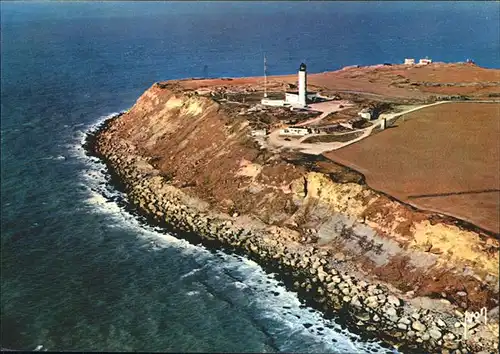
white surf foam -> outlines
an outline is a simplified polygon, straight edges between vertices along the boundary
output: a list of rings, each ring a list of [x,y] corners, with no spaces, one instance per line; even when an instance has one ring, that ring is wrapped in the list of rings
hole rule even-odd
[[[181,276],[181,279],[184,279],[194,275],[202,270],[204,267],[200,268],[196,268],[185,274]]]
[[[237,297],[239,292],[241,297],[250,297],[255,307],[259,309],[257,321],[264,323],[271,321],[280,324],[272,326],[268,329],[271,334],[280,338],[286,338],[280,342],[280,351],[291,352],[296,352],[300,341],[307,337],[312,342],[316,343],[315,351],[328,351],[356,353],[374,352],[381,353],[391,352],[381,347],[378,343],[371,343],[363,342],[358,335],[351,333],[332,320],[325,319],[321,312],[302,305],[295,292],[289,291],[271,274],[266,274],[258,264],[248,259],[226,254],[220,251],[217,256],[207,262],[213,263],[213,268],[223,274],[228,272],[237,278],[232,284],[233,291],[220,290],[232,297]],[[214,284],[222,282],[220,280]]]
[[[185,294],[188,296],[193,296],[198,295],[201,293],[198,291],[190,291]]]
[[[66,157],[61,155],[57,155],[59,156],[50,156],[42,158],[42,160],[51,160],[62,161],[66,160]]]
[[[82,128],[78,135],[79,139],[72,147],[71,155],[84,162],[86,167],[81,174],[82,186],[87,187],[88,195],[84,202],[89,211],[105,215],[114,226],[134,231],[137,235],[152,252],[167,248],[175,248],[185,256],[193,257],[199,264],[204,264],[202,268],[197,268],[181,276],[181,280],[195,275],[206,267],[210,268],[210,278],[216,284],[230,285],[229,296],[249,297],[249,303],[258,309],[256,321],[263,322],[269,321],[280,324],[267,329],[274,336],[287,339],[280,341],[280,351],[297,351],[297,336],[307,337],[318,346],[317,351],[352,352],[358,353],[371,351],[381,353],[390,352],[375,343],[362,342],[358,336],[343,329],[333,321],[325,319],[319,311],[303,307],[296,294],[289,291],[270,274],[266,274],[258,264],[244,257],[226,254],[220,251],[213,254],[201,245],[193,245],[186,241],[165,233],[158,228],[141,224],[137,218],[122,207],[111,198],[126,198],[123,194],[109,186],[107,175],[102,172],[106,166],[98,159],[86,156],[82,146],[88,132],[94,132],[106,119],[114,115],[103,117],[93,124]],[[188,291],[187,296],[199,295],[199,290]],[[309,328],[304,327],[304,323],[311,324]],[[231,281],[234,273],[237,278]]]

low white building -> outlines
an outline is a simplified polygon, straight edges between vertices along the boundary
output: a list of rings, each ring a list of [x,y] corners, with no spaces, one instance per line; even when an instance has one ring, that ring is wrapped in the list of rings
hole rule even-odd
[[[283,129],[282,128],[279,132],[279,135],[300,136],[304,136],[310,134],[310,130],[306,128],[296,127],[288,127]]]
[[[285,105],[285,100],[276,100],[264,98],[261,100],[261,104],[263,105],[270,106],[281,107]]]
[[[413,58],[405,58],[404,63],[406,65],[415,65],[415,59]]]
[[[285,103],[289,104],[293,106],[304,106],[300,103],[299,96],[299,92],[297,91],[286,91],[285,94]],[[311,101],[317,97],[317,93],[315,92],[307,92],[306,95],[306,99],[307,101]]]
[[[272,106],[288,106],[306,108],[308,103],[316,99],[317,93],[307,91],[307,69],[305,64],[301,62],[298,72],[298,87],[296,91],[285,91],[285,100],[271,100],[267,98],[267,94],[265,94],[261,102],[263,105]]]
[[[427,65],[432,63],[432,59],[427,58],[423,58],[419,60],[419,64],[422,65]]]
[[[359,116],[367,120],[370,120],[372,117],[372,111],[370,109],[366,108],[358,112],[358,117]]]

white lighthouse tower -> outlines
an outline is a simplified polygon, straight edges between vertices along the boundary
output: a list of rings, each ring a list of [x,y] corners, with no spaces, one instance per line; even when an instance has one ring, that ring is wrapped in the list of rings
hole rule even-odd
[[[298,104],[304,107],[306,106],[307,88],[307,78],[306,65],[303,63],[301,63],[298,73]]]
[[[317,93],[308,91],[307,88],[307,76],[306,65],[303,63],[301,63],[299,68],[298,75],[298,90],[285,91],[285,100],[275,100],[267,99],[265,95],[261,101],[263,105],[277,106],[281,106],[290,107],[292,110],[296,108],[307,108],[307,101],[316,102],[317,98],[318,98]],[[266,79],[267,79],[265,74],[265,82],[267,82]],[[268,92],[265,88],[265,94]]]

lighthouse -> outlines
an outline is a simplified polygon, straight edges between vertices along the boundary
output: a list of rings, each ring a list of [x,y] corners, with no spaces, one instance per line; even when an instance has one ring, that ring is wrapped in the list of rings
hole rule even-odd
[[[298,75],[298,104],[304,107],[306,106],[307,88],[307,78],[306,65],[303,63],[301,63],[299,68]]]
[[[298,75],[298,90],[285,91],[285,100],[281,102],[283,106],[288,106],[292,109],[299,108],[308,108],[307,102],[316,102],[318,96],[316,92],[311,92],[307,90],[307,76],[306,65],[303,63],[301,63],[299,68]],[[267,105],[268,104],[266,100]]]

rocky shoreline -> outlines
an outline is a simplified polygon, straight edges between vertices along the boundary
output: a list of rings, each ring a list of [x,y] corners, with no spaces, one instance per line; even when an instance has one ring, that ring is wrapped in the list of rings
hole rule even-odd
[[[127,194],[131,205],[151,223],[159,225],[177,233],[195,243],[200,242],[209,247],[221,248],[247,256],[268,269],[278,270],[287,285],[297,291],[302,299],[306,299],[308,304],[323,310],[327,315],[335,313],[343,320],[349,329],[368,337],[376,337],[403,352],[436,352],[443,353],[498,352],[498,339],[473,336],[482,326],[478,324],[468,326],[469,340],[463,338],[463,313],[442,313],[423,308],[416,308],[382,284],[370,283],[345,271],[342,267],[343,260],[316,245],[299,243],[287,238],[285,234],[279,238],[270,236],[263,228],[253,227],[238,215],[225,215],[211,211],[207,204],[190,196],[170,184],[168,179],[137,153],[136,147],[113,135],[119,116],[107,120],[95,133],[88,136],[85,146],[88,153],[101,159],[105,162],[114,178],[112,182],[119,185]]]

